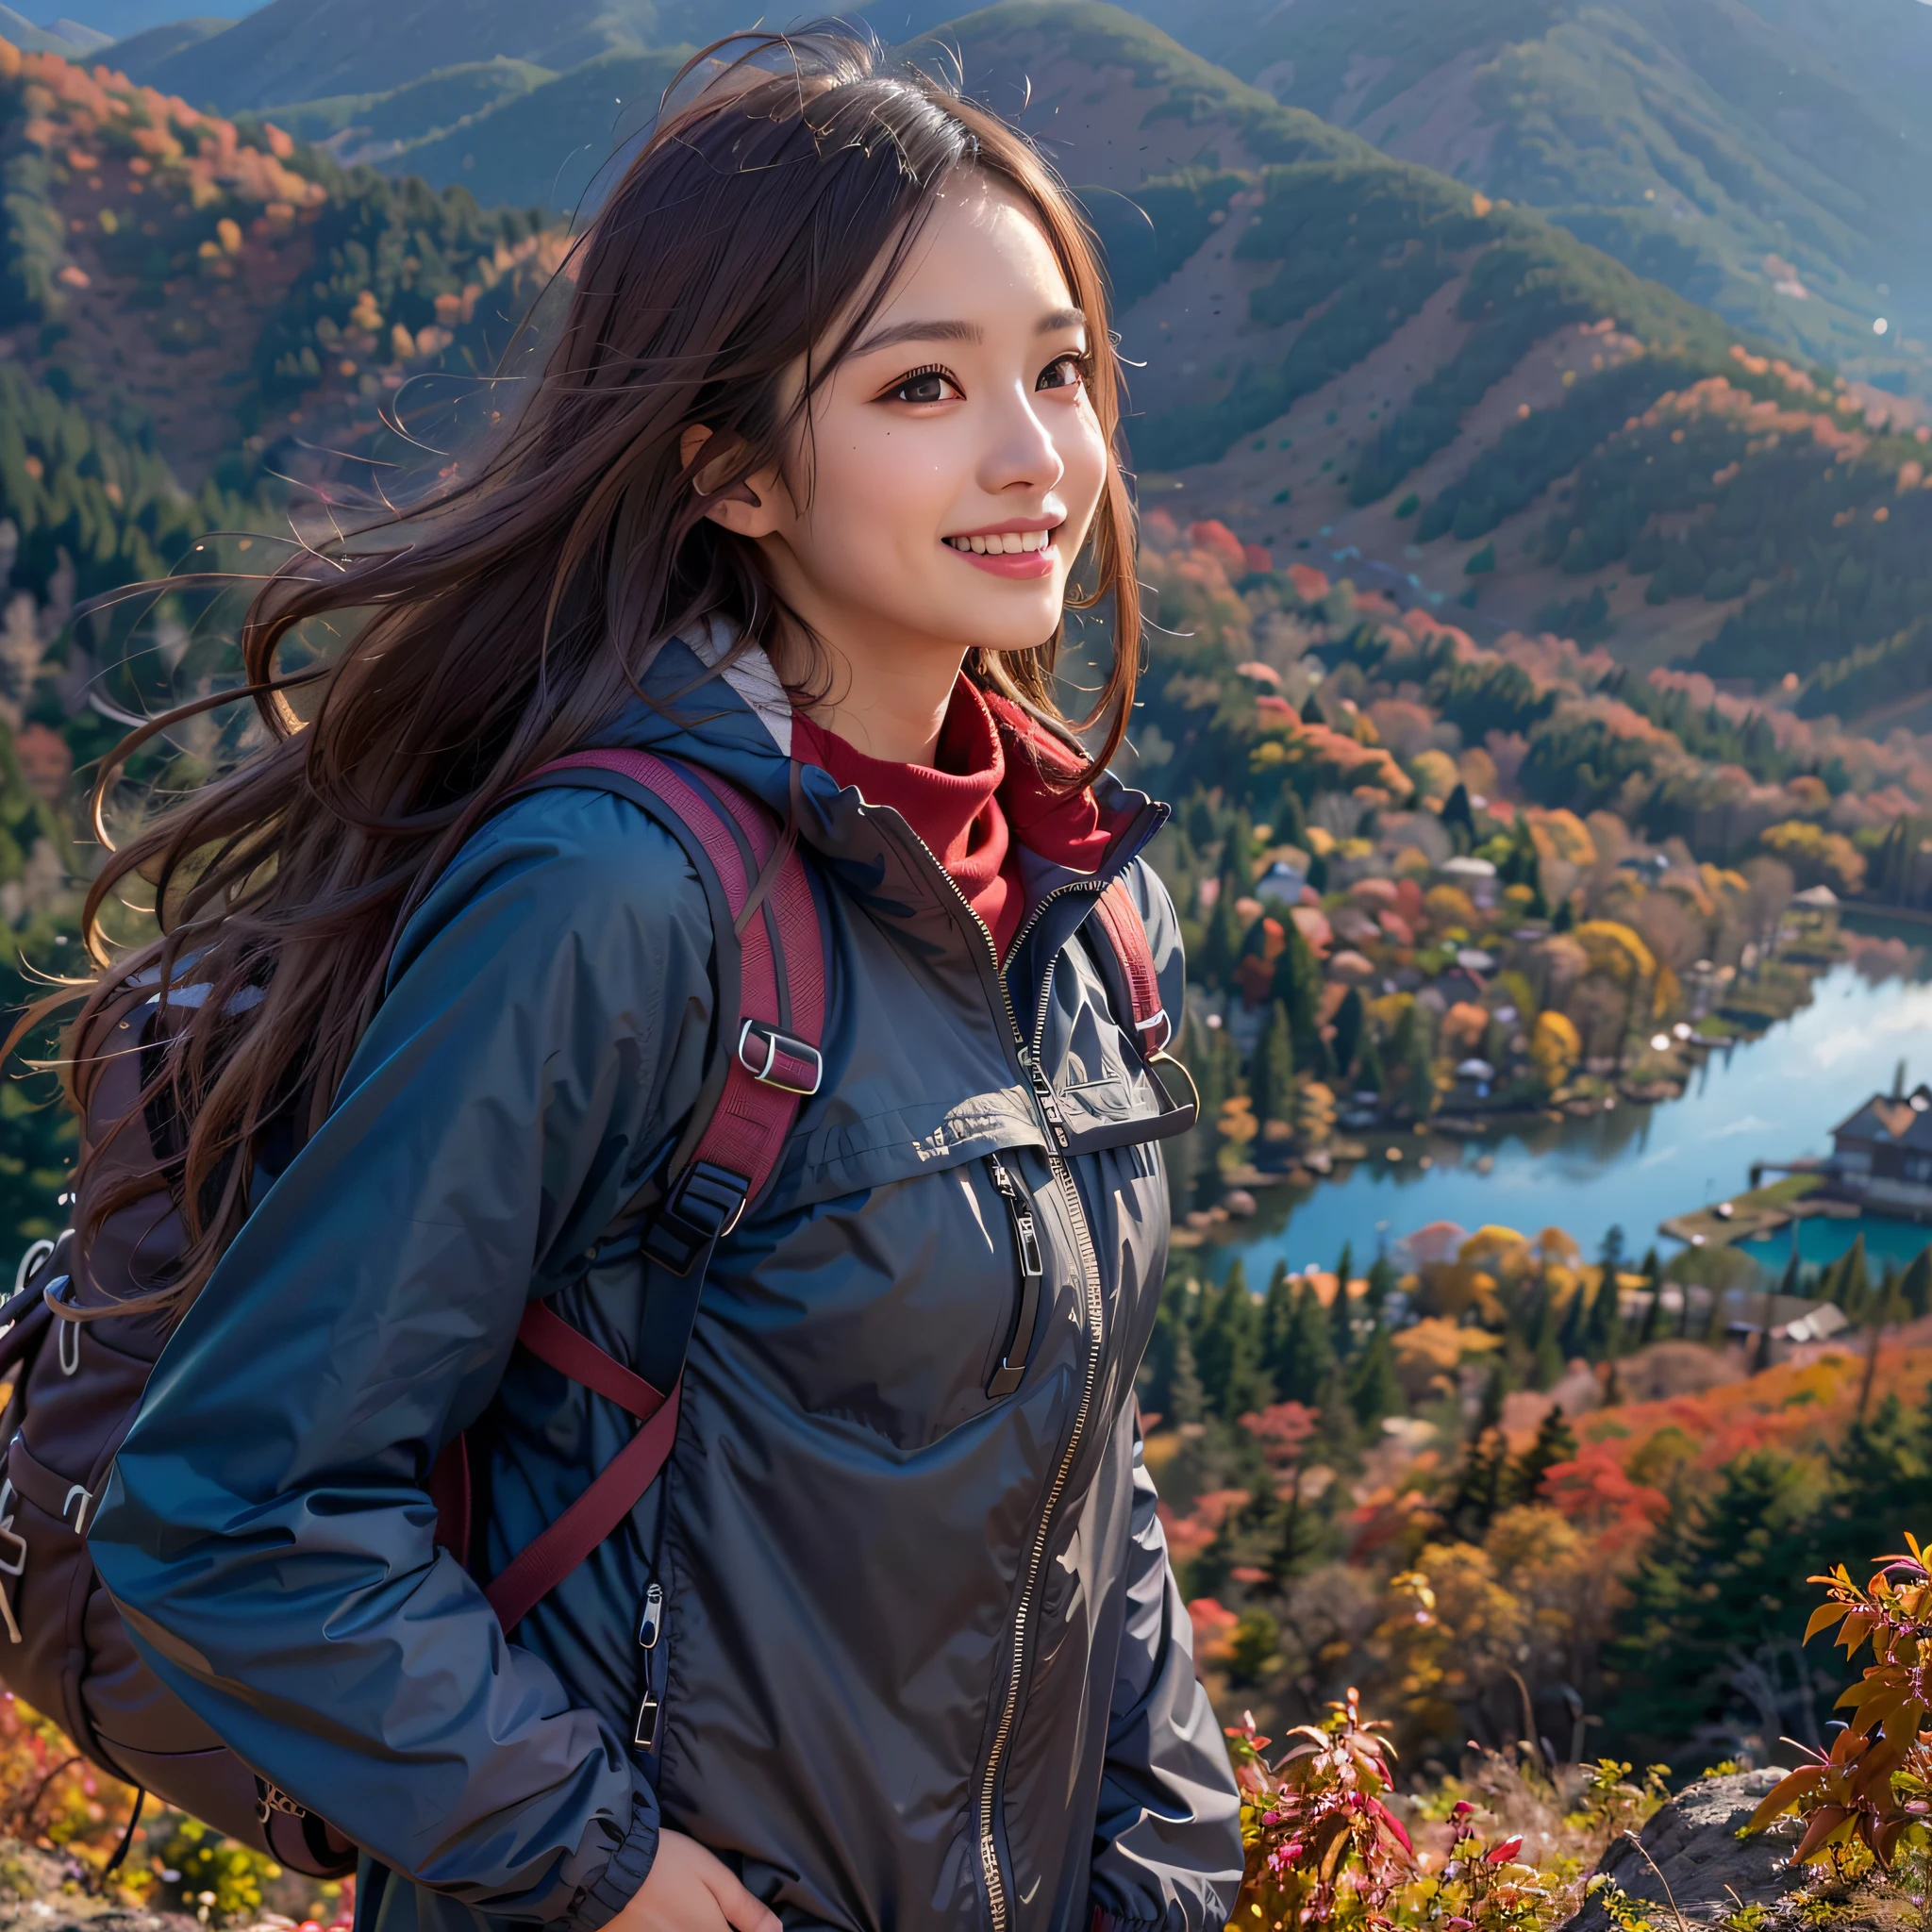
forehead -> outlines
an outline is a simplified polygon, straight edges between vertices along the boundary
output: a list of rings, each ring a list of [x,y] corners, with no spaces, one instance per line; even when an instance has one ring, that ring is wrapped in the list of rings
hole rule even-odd
[[[991,325],[1008,318],[1032,330],[1041,313],[1074,306],[1067,279],[1039,215],[1031,204],[1002,182],[975,170],[959,170],[940,186],[924,226],[876,313],[876,323],[890,324],[912,315],[941,315]]]

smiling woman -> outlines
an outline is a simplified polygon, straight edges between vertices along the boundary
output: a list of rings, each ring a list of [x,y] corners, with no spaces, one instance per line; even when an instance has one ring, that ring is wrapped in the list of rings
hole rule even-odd
[[[765,573],[799,628],[832,655],[837,673],[808,706],[810,716],[874,758],[929,765],[963,656],[1034,652],[1059,628],[1072,564],[1086,543],[1114,464],[1090,388],[1090,327],[1036,205],[983,168],[965,168],[938,188],[914,242],[883,287],[865,287],[832,327],[835,337],[869,309],[870,325],[822,383],[785,456],[755,471],[708,511],[714,523],[757,545]],[[795,640],[777,658],[794,687],[808,682]],[[686,462],[698,458],[710,431],[695,425],[683,433]],[[912,350],[941,350],[946,358],[905,366]],[[806,380],[802,362],[786,378],[794,394]]]
[[[154,882],[160,940],[104,961],[75,1025],[74,1090],[103,1124],[83,1158],[58,1366],[139,1317],[168,1342],[89,1523],[88,1551],[125,1624],[158,1782],[224,1745],[271,1818],[361,1854],[358,1931],[744,1932],[1213,1932],[1242,1874],[1238,1796],[1168,1561],[1132,1391],[1160,1296],[1170,1214],[1158,1141],[1193,1124],[1186,1075],[1160,1050],[1185,993],[1176,916],[1143,854],[1166,810],[1104,771],[1133,701],[1140,614],[1103,278],[1071,198],[1012,130],[919,74],[884,75],[852,40],[761,38],[659,120],[558,284],[561,328],[493,446],[426,500],[288,561],[258,589],[242,641],[260,745],[109,857],[89,910]],[[1054,700],[1064,612],[1106,602],[1117,648],[1082,738]],[[122,1212],[174,1229],[167,1265],[135,1265]]]

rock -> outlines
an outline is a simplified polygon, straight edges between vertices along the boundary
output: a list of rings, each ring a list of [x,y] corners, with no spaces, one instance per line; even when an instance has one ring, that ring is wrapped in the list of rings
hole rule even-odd
[[[1231,1216],[1245,1217],[1254,1215],[1257,1211],[1257,1203],[1254,1195],[1245,1189],[1234,1188],[1226,1193],[1224,1204]]]
[[[1597,1866],[1660,1927],[1675,1928],[1679,1918],[1692,1926],[1709,1926],[1751,1905],[1772,1905],[1800,1882],[1785,1867],[1799,1834],[1795,1820],[1780,1820],[1761,1834],[1740,1840],[1737,1835],[1783,1774],[1769,1768],[1697,1780],[1657,1813],[1641,1834],[1641,1851],[1626,1837],[1613,1841]],[[1612,1932],[1612,1924],[1599,1898],[1591,1898],[1564,1932]]]

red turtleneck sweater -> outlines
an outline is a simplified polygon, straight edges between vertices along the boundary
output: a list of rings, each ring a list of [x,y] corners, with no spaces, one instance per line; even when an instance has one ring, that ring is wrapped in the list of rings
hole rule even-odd
[[[868,804],[895,808],[932,851],[991,933],[1002,960],[1026,909],[1016,857],[1021,846],[1053,861],[1086,873],[1097,869],[1109,841],[1091,790],[1069,793],[1051,787],[1025,746],[1060,770],[1070,770],[1066,750],[1039,729],[1020,708],[981,691],[962,674],[954,690],[930,767],[875,759],[799,712],[794,715],[793,753],[801,761],[821,765],[840,785],[858,789]]]

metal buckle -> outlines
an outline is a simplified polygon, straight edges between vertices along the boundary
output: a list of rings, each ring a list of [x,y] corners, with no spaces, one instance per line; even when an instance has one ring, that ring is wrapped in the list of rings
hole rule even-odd
[[[820,1052],[808,1044],[753,1019],[746,1019],[742,1024],[736,1053],[740,1063],[755,1079],[780,1091],[809,1098],[819,1091],[823,1076],[823,1061]],[[810,1064],[811,1083],[805,1087],[774,1075],[779,1051]],[[761,1066],[758,1063],[753,1041],[755,1032],[763,1036],[765,1050]]]
[[[686,1274],[700,1250],[730,1235],[745,1207],[749,1190],[747,1178],[709,1162],[696,1162],[686,1172],[653,1218],[641,1240],[645,1254],[678,1275]]]

